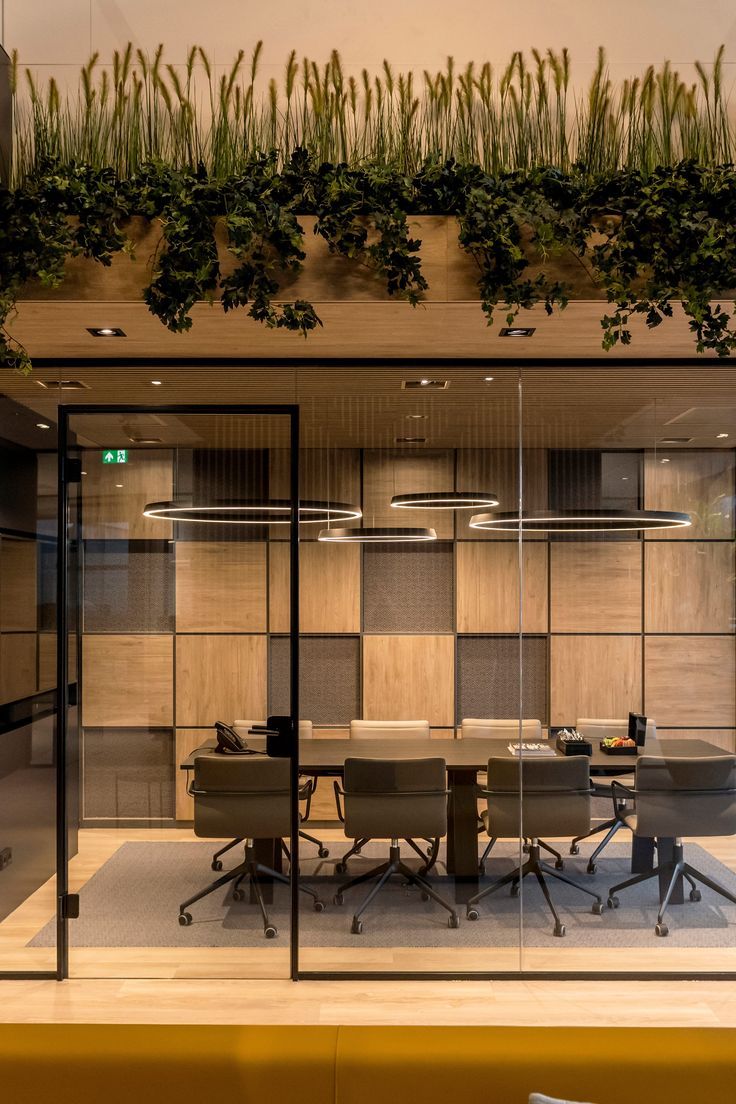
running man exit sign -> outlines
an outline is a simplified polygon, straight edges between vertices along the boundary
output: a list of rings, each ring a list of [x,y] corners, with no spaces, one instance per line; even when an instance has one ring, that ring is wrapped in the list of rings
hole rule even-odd
[[[128,450],[122,449],[109,449],[102,452],[102,460],[103,464],[123,464],[127,463],[128,455]]]

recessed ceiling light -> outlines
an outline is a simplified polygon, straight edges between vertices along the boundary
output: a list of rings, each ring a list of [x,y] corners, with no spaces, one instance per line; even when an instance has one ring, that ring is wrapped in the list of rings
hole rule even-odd
[[[155,386],[161,386],[163,382],[162,380],[150,380],[151,384]]]
[[[504,327],[499,330],[499,337],[516,337],[520,338],[531,337],[535,332],[535,327]]]
[[[663,464],[669,463],[671,459],[667,458],[662,458],[660,462]]]
[[[86,476],[88,474],[87,471],[82,470],[81,473],[82,476]]]
[[[494,378],[493,376],[485,376],[484,378],[483,376],[484,382],[491,382],[495,379]]]
[[[428,377],[423,377],[419,379],[409,380],[403,380],[401,386],[403,390],[419,389],[430,390],[445,390],[450,386],[450,381],[445,379],[432,379]]]
[[[51,428],[49,424],[42,422],[38,422],[40,423],[36,423],[36,427],[43,430],[48,430]]]
[[[395,438],[395,444],[423,444],[427,442],[427,438],[423,436],[399,436]]]
[[[124,485],[122,484],[116,484],[116,487],[122,489]]]
[[[723,439],[728,438],[729,434],[726,432],[721,432],[716,435],[717,439]]]
[[[405,416],[407,420],[425,420],[428,416],[425,414],[413,413],[415,414],[408,414]]]
[[[102,338],[111,337],[123,337],[127,336],[121,328],[117,327],[88,327],[86,331],[93,336]]]

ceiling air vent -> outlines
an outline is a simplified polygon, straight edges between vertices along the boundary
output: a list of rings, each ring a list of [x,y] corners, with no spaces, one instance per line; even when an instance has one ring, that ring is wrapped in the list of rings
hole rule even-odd
[[[428,438],[421,436],[400,436],[395,438],[395,444],[426,444]]]
[[[671,446],[686,445],[693,442],[694,438],[690,437],[668,437],[659,439],[657,443],[658,445]]]
[[[162,439],[157,437],[142,437],[129,436],[129,441],[134,444],[139,445],[153,445],[162,443]]]
[[[66,380],[49,380],[45,381],[38,379],[35,382],[44,389],[51,391],[76,391],[85,389],[89,389],[89,385],[79,380],[68,379]]]
[[[432,379],[426,377],[414,380],[403,380],[401,385],[403,390],[423,390],[427,391],[434,390],[445,390],[449,388],[450,382],[449,380]]]

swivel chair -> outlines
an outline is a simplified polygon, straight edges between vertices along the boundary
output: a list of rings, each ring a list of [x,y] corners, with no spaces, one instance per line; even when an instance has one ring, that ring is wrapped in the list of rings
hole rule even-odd
[[[277,936],[277,929],[268,916],[259,882],[259,875],[264,875],[278,882],[289,885],[289,877],[258,862],[255,855],[254,839],[271,838],[282,840],[290,835],[291,825],[289,760],[256,756],[225,756],[214,754],[202,754],[195,759],[193,780],[188,790],[194,798],[194,830],[197,837],[214,838],[232,835],[245,842],[244,861],[179,906],[179,924],[186,927],[192,923],[190,906],[229,883],[234,882],[233,899],[244,899],[244,891],[240,888],[245,878],[249,880],[261,912],[266,939]],[[315,911],[322,912],[325,906],[312,889],[300,883],[299,890],[312,898]]]
[[[606,833],[589,858],[586,869],[588,874],[595,874],[597,867],[597,859],[619,829],[625,826],[625,821],[618,816],[618,812],[626,812],[626,802],[620,802],[621,808],[617,809],[614,802],[614,817],[592,827],[588,832],[571,841],[570,854],[575,855],[579,854],[579,843],[601,832]],[[576,722],[576,730],[587,738],[596,741],[612,737],[628,737],[628,721],[624,719],[604,719],[582,718]],[[597,778],[592,781],[592,792],[594,797],[611,797],[611,779]],[[648,718],[646,729],[646,740],[654,739],[656,735],[656,723]],[[622,778],[617,780],[625,785],[633,785],[633,774]]]
[[[531,873],[535,876],[554,919],[553,935],[560,937],[565,936],[565,930],[552,900],[546,881],[547,877],[560,881],[593,898],[592,912],[597,915],[602,915],[602,900],[598,895],[540,859],[540,834],[563,835],[583,832],[590,824],[590,784],[588,758],[583,756],[531,759],[521,762],[506,758],[490,758],[488,764],[487,809],[482,813],[487,833],[492,837],[522,837],[530,839],[527,859],[508,874],[496,880],[467,902],[467,919],[479,919],[478,903],[509,884],[512,896],[517,896],[521,880]]]
[[[378,721],[354,719],[350,723],[350,739],[391,739],[428,740],[430,736],[430,726],[427,720]],[[435,865],[439,850],[439,840],[425,840],[430,845],[425,855],[412,839],[404,840],[424,862],[423,870],[425,874]],[[344,873],[347,869],[347,862],[353,855],[360,854],[363,846],[369,842],[369,838],[357,839],[352,847],[344,854],[335,867],[336,873]],[[336,805],[339,821],[344,821],[340,798],[342,792],[339,784],[336,780],[334,784]]]
[[[302,816],[305,821],[309,819],[312,798],[316,789],[317,778],[307,777],[299,782],[299,800],[306,803]],[[251,720],[239,719],[234,721],[233,727],[255,748],[259,743],[259,736],[248,736],[249,730],[255,726],[265,726],[266,722],[262,720]],[[223,869],[222,856],[233,848],[242,843],[243,839],[234,839],[213,854],[211,863],[211,867],[215,872]],[[329,856],[329,851],[320,840],[305,831],[300,830],[300,837],[317,846],[319,858],[325,858]],[[299,721],[299,739],[313,739],[313,726],[311,720]],[[265,737],[260,741],[265,751]],[[283,845],[288,858],[288,849]]]
[[[401,859],[399,840],[417,836],[439,838],[447,834],[447,817],[446,761],[440,758],[393,760],[347,758],[344,767],[344,789],[340,791],[345,801],[345,835],[353,839],[390,839],[389,859],[370,871],[353,878],[342,885],[334,898],[335,904],[342,905],[347,890],[376,878],[375,884],[353,915],[351,932],[359,935],[363,929],[361,917],[379,892],[392,876],[399,875],[408,883],[420,889],[422,900],[432,899],[449,913],[448,926],[457,929],[459,922],[455,909],[433,890],[424,877],[407,866]]]
[[[661,900],[654,933],[664,938],[669,932],[664,916],[676,886],[681,876],[690,886],[689,900],[696,902],[702,898],[695,882],[701,883],[736,905],[736,895],[685,861],[681,836],[723,836],[736,834],[736,755],[667,758],[643,755],[637,759],[634,791],[614,780],[612,786],[614,806],[619,799],[634,800],[633,811],[617,814],[637,837],[675,837],[673,859],[610,888],[607,903],[610,908],[619,907],[618,892],[656,877],[661,885],[665,879],[668,887]]]
[[[464,718],[461,724],[461,738],[466,739],[478,738],[483,739],[506,739],[512,742],[542,742],[542,725],[539,719],[492,719]],[[479,861],[479,873],[484,874],[486,861],[497,840],[493,836],[487,844]],[[557,869],[564,869],[564,863],[559,852],[540,839],[539,846],[554,856]],[[486,785],[486,775],[478,774],[478,782],[481,787]],[[479,836],[486,830],[481,816],[478,830]]]

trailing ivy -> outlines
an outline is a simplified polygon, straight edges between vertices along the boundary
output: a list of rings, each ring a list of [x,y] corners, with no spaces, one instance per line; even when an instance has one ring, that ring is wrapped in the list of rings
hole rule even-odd
[[[508,324],[522,311],[541,305],[548,313],[566,307],[571,289],[555,275],[554,259],[573,256],[612,305],[601,319],[604,350],[631,343],[630,316],[641,315],[650,329],[683,307],[698,351],[727,356],[736,349],[732,303],[718,303],[725,289],[736,288],[736,172],[731,165],[708,167],[687,161],[645,173],[628,169],[594,179],[579,165],[567,172],[545,167],[491,175],[476,165],[431,159],[412,175],[381,166],[321,163],[299,148],[281,168],[276,153],[255,155],[237,174],[216,179],[204,167],[174,168],[160,162],[147,162],[133,175],[121,179],[112,169],[46,160],[14,190],[0,189],[0,363],[25,373],[31,369],[26,352],[9,336],[6,325],[25,286],[35,280],[54,288],[62,283],[67,259],[83,255],[108,266],[116,253],[133,250],[125,228],[134,215],[161,222],[162,241],[144,297],[150,311],[175,333],[189,330],[196,302],[217,300],[225,311],[242,308],[257,322],[306,335],[322,323],[310,301],[283,302],[283,288],[301,271],[305,257],[302,214],[315,215],[314,233],[323,238],[332,254],[373,271],[391,295],[417,305],[428,286],[420,261],[421,242],[411,231],[416,215],[450,215],[458,219],[460,245],[477,264],[480,305],[491,325],[501,304]]]

